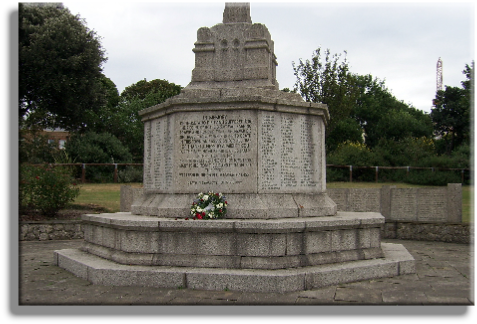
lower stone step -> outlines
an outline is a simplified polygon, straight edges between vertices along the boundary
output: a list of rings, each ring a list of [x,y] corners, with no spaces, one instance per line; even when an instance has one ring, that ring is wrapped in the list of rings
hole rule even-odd
[[[94,284],[109,286],[136,286],[170,288],[185,288],[205,290],[225,290],[251,292],[288,292],[314,289],[337,284],[395,276],[415,273],[415,260],[402,244],[381,243],[385,258],[367,260],[363,260],[290,269],[267,270],[177,267],[128,265],[120,264],[99,257],[77,249],[58,250],[54,252],[56,265]]]

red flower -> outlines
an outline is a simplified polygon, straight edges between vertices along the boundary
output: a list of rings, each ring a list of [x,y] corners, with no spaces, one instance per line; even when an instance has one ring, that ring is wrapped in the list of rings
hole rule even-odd
[[[222,213],[222,211],[223,210],[219,209],[219,213]]]
[[[197,213],[196,217],[199,219],[203,219],[202,215],[198,213]]]
[[[190,218],[185,218],[185,220],[188,220]]]
[[[206,215],[206,213],[204,212],[202,212],[202,216],[205,217]]]
[[[39,179],[39,176],[36,176],[36,179]]]

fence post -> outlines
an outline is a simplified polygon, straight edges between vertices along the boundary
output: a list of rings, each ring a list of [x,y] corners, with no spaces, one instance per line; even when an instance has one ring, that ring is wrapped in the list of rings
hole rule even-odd
[[[352,182],[352,165],[351,164],[349,169],[350,171],[350,182]]]
[[[406,176],[408,177],[409,176],[410,166],[407,166]]]
[[[464,169],[462,169],[461,172],[461,180],[463,186],[464,183]]]
[[[82,167],[82,173],[81,182],[84,183],[85,183],[85,168],[86,166],[83,162]]]
[[[378,166],[374,167],[376,168],[375,175],[375,182],[378,183],[378,173],[379,167]]]
[[[118,176],[117,163],[115,163],[114,166],[115,168],[114,169],[113,182],[116,183],[118,182]]]

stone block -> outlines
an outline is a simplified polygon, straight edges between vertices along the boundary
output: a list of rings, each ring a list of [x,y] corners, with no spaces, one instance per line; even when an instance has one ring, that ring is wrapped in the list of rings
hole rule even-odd
[[[305,222],[299,219],[295,219],[291,218],[286,220],[280,219],[269,219],[265,220],[261,219],[234,221],[234,230],[238,233],[275,233],[302,232],[305,228]]]
[[[304,250],[305,254],[309,254],[327,252],[332,252],[332,231],[316,231],[312,232],[304,232]]]
[[[168,266],[189,267],[212,268],[230,268],[237,269],[241,267],[241,257],[237,256],[223,255],[201,255],[179,254],[154,254],[152,264],[158,266]]]
[[[391,190],[391,205],[390,212],[392,220],[402,220],[413,221],[417,220],[417,188],[396,188]]]
[[[415,268],[415,264],[414,259],[410,253],[405,249],[403,245],[400,244],[382,243],[382,248],[385,258],[391,262],[397,262],[398,266],[399,275],[410,274],[415,273],[416,269]]]
[[[372,241],[371,233],[371,229],[369,228],[363,228],[365,229],[360,229],[357,231],[358,239],[358,248],[363,249],[372,247],[371,246],[371,239]]]
[[[327,193],[330,198],[336,203],[337,207],[337,211],[349,211],[348,205],[349,195],[349,189],[345,188],[327,188]]]
[[[375,248],[371,248],[365,249],[363,251],[364,255],[364,259],[373,259],[382,258],[385,256],[381,247],[373,247]]]
[[[119,240],[116,236],[117,231],[112,228],[108,227],[100,227],[101,235],[101,245],[106,247],[118,249],[119,247]]]
[[[207,255],[236,255],[237,245],[237,241],[236,235],[232,235],[232,236],[227,233],[202,233],[198,232],[197,237],[196,254]]]
[[[66,249],[62,250],[58,250],[54,251],[54,259],[57,266],[64,269],[85,280],[89,280],[88,273],[88,265],[89,261],[93,260],[94,256],[85,253],[79,250],[75,249]]]
[[[361,223],[360,218],[360,213],[344,212],[339,212],[334,216],[319,217],[306,220],[306,231],[321,230],[329,230],[341,228],[359,228]]]
[[[355,261],[338,264],[317,266],[306,276],[306,289],[316,289],[332,285],[357,281],[373,279],[377,278],[390,277],[398,275],[398,270],[397,263],[382,261],[384,260],[362,260],[360,261]]]
[[[302,232],[298,233],[286,233],[286,255],[297,255],[304,254],[305,252],[305,241],[304,236],[306,235]]]
[[[360,189],[350,188],[348,195],[348,207],[349,211],[362,212],[380,212],[380,196],[381,190],[378,188],[369,188],[365,190]]]
[[[338,251],[353,250],[357,248],[357,233],[356,229],[348,229],[342,230],[332,231],[331,236],[331,251]]]
[[[244,287],[247,291],[254,292],[275,292],[279,293],[289,291],[304,290],[305,274],[295,270],[274,270],[272,272],[265,270],[239,270],[217,271],[210,273],[203,271],[197,271],[189,270],[186,274],[187,287],[191,289],[218,290],[222,290],[227,289],[233,291],[243,291]]]
[[[446,188],[419,188],[416,190],[417,198],[417,212],[416,210],[417,217],[417,221],[422,221],[445,222],[447,219],[447,192]]]
[[[237,254],[243,256],[262,256],[266,257],[271,256],[284,256],[286,253],[286,234],[252,234],[242,233],[237,235]]]
[[[391,190],[396,188],[396,186],[384,185],[386,186],[382,186],[381,191],[381,196],[380,194],[381,199],[380,204],[381,206],[380,211],[382,215],[386,218],[390,218],[391,216]]]
[[[221,233],[234,231],[234,227],[235,223],[233,220],[224,219],[214,220],[195,220],[191,218],[187,220],[183,219],[179,219],[175,220],[161,218],[163,219],[159,219],[159,227],[160,231],[181,232],[190,231],[197,232],[219,232]]]
[[[447,222],[460,223],[462,222],[462,184],[458,183],[449,183],[447,186],[447,190],[446,194],[447,198]]]
[[[303,256],[296,255],[292,256],[268,257],[241,257],[241,269],[276,269],[297,268],[301,266],[303,261],[302,260]]]
[[[159,232],[141,231],[136,231],[122,230],[118,232],[119,236],[120,243],[120,247],[116,249],[126,252],[143,253],[159,253],[160,251],[159,240],[160,234]]]
[[[191,232],[187,233],[179,232],[162,232],[160,237],[159,246],[159,253],[170,254],[193,254],[196,252],[197,238],[197,234]]]

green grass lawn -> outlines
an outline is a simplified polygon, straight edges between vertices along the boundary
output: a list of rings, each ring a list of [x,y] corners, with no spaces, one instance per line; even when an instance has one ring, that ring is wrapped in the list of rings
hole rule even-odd
[[[111,212],[119,212],[120,208],[120,188],[122,184],[83,184],[80,188],[80,194],[74,203],[77,204],[95,204],[106,208]],[[327,188],[379,188],[385,185],[392,185],[401,188],[408,188],[427,187],[402,183],[365,183],[355,182],[351,183],[347,182],[332,182],[327,184]],[[474,190],[473,186],[463,186],[463,200],[462,204],[463,222],[474,222],[473,205],[473,194]],[[142,187],[141,183],[129,184],[134,187]]]
[[[101,183],[99,184],[82,184],[80,187],[80,194],[74,202],[74,204],[93,204],[101,206],[107,208],[111,212],[120,212],[120,187],[125,184],[109,183]],[[141,187],[143,184],[128,184],[134,187]]]

